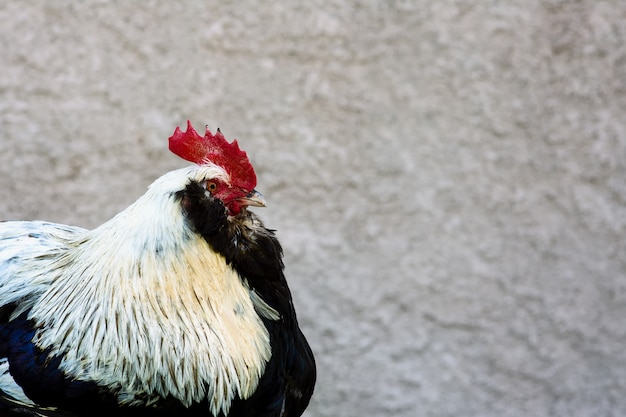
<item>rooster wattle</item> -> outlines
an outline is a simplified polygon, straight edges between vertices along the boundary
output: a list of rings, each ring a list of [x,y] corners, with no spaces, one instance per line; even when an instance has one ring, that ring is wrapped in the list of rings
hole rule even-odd
[[[195,165],[162,175],[135,203],[93,231],[46,222],[0,221],[0,415],[87,416],[300,416],[309,403],[315,381],[314,356],[298,324],[289,289],[283,273],[282,249],[272,230],[268,230],[248,206],[265,206],[264,198],[255,189],[257,177],[246,155],[235,142],[228,143],[220,131],[200,137],[189,123],[185,133],[177,129],[169,140],[171,151]]]

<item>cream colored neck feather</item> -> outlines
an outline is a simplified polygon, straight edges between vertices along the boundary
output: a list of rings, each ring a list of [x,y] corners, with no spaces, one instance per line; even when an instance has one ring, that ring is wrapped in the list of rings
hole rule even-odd
[[[226,414],[235,395],[245,399],[253,393],[271,355],[268,333],[256,311],[271,319],[277,319],[277,313],[257,296],[219,254],[215,253],[204,240],[190,230],[172,197],[163,198],[149,192],[132,206],[99,228],[87,233],[80,241],[71,243],[67,254],[57,261],[51,273],[57,275],[46,292],[36,301],[30,315],[41,327],[34,340],[39,346],[63,357],[61,366],[66,373],[78,379],[92,380],[116,390],[120,401],[127,404],[150,403],[158,397],[173,396],[186,405],[208,398],[213,414]]]

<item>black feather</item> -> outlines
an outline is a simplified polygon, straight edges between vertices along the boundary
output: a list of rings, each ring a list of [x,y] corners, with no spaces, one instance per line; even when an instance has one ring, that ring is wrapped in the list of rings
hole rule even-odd
[[[263,300],[280,314],[280,320],[276,321],[263,318],[264,323],[269,332],[272,349],[272,355],[256,392],[248,399],[234,401],[229,416],[245,417],[279,416],[282,409],[285,417],[297,417],[303,413],[312,395],[316,377],[314,357],[306,339],[299,329],[290,291],[283,272],[282,248],[273,231],[266,228],[254,214],[244,209],[236,216],[230,216],[221,201],[210,196],[200,184],[191,182],[180,195],[188,221],[216,252],[221,253]]]

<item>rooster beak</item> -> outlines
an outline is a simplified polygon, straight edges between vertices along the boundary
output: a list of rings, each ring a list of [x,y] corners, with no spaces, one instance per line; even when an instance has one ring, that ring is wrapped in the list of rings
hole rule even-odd
[[[266,202],[262,194],[256,190],[252,190],[250,193],[240,200],[244,205],[249,206],[264,207],[266,206]]]

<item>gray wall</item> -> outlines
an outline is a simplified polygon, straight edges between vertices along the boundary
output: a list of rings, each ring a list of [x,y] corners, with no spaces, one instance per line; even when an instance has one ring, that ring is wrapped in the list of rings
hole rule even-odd
[[[176,127],[190,118],[196,126],[220,127],[228,139],[237,138],[254,163],[269,208],[256,211],[278,232],[286,250],[286,265],[300,319],[317,355],[320,379],[307,417],[328,416],[625,416],[626,408],[626,2],[589,0],[435,1],[210,2],[8,1],[0,5],[0,219],[44,219],[94,228],[135,200],[155,177],[187,163],[168,153],[166,140]]]

